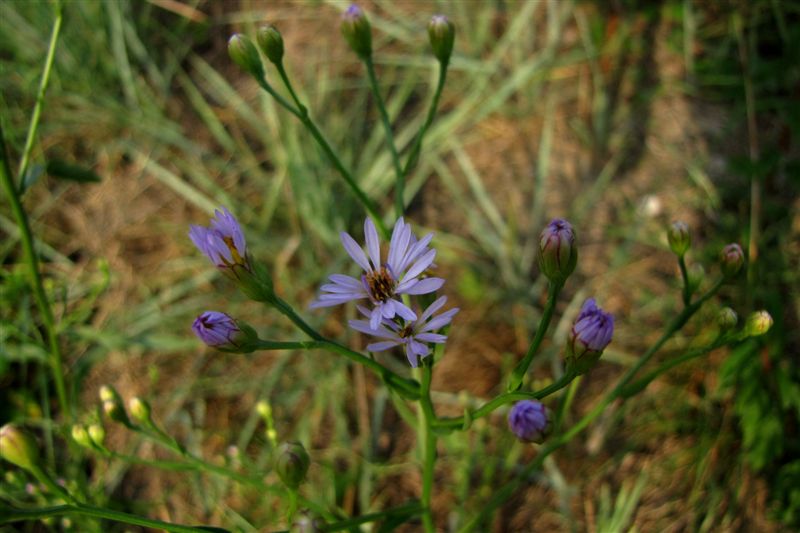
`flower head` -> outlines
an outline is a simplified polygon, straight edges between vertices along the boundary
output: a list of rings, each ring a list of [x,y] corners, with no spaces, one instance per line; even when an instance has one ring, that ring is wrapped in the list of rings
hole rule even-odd
[[[541,443],[549,434],[552,429],[551,416],[550,412],[541,402],[533,400],[522,400],[514,405],[510,411],[508,420],[510,429],[520,439],[527,442]]]
[[[406,320],[415,320],[418,316],[398,298],[401,294],[418,295],[434,292],[443,285],[444,279],[433,277],[420,279],[420,275],[433,263],[437,251],[427,248],[434,234],[428,234],[419,241],[413,236],[410,226],[400,218],[394,226],[386,262],[381,262],[380,242],[376,228],[371,219],[367,218],[364,227],[367,254],[349,234],[342,232],[340,237],[345,250],[363,271],[359,279],[339,274],[330,275],[329,279],[332,283],[321,286],[322,294],[311,304],[311,308],[326,307],[367,298],[373,306],[369,314],[370,326],[373,330],[378,328],[382,319],[392,320],[396,315]]]
[[[235,349],[239,347],[245,335],[236,320],[225,313],[214,311],[206,311],[197,317],[192,326],[194,333],[206,344],[211,347],[220,348],[230,348]]]
[[[189,235],[196,247],[202,252],[218,267],[225,270],[232,270],[236,267],[242,267],[251,272],[251,266],[249,261],[243,231],[237,219],[224,207],[215,211],[215,218],[211,220],[210,227],[191,225]]]
[[[341,29],[342,34],[353,51],[361,58],[366,58],[370,56],[372,52],[371,27],[367,18],[362,9],[356,4],[351,4],[342,16]]]
[[[671,251],[679,257],[683,257],[689,248],[690,247],[691,239],[688,226],[684,221],[675,221],[669,226],[667,233],[668,241]]]
[[[26,431],[13,424],[7,424],[0,428],[0,457],[26,470],[33,470],[38,468],[40,463],[40,459],[38,447],[34,438]]]
[[[430,354],[430,349],[427,343],[443,343],[448,339],[445,335],[434,332],[449,324],[459,308],[450,309],[436,316],[433,315],[446,304],[447,297],[443,296],[432,302],[419,318],[404,325],[400,325],[394,321],[385,319],[376,327],[372,327],[370,322],[363,320],[352,320],[348,323],[353,329],[383,340],[367,345],[367,351],[384,351],[396,346],[403,346],[407,357],[412,367],[417,367],[420,360]],[[370,312],[359,305],[359,310],[366,316],[370,316]]]
[[[593,298],[589,298],[585,302],[573,325],[567,341],[566,352],[567,365],[579,374],[583,374],[590,369],[599,358],[607,345],[611,342],[614,328],[614,316],[600,309]]]
[[[433,16],[430,21],[428,27],[429,38],[434,55],[440,62],[445,63],[449,61],[453,49],[455,33],[455,28],[452,22],[444,15],[439,14]]]
[[[539,250],[539,265],[542,272],[552,283],[563,283],[574,270],[577,262],[577,249],[575,245],[575,233],[570,223],[564,219],[556,218],[547,225],[540,235]]]

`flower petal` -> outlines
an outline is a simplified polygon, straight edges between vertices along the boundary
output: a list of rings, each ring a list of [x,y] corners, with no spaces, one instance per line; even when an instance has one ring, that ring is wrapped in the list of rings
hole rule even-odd
[[[364,226],[364,231],[367,248],[372,265],[374,270],[379,269],[381,264],[380,257],[380,243],[376,228],[371,218],[367,217]]]
[[[369,272],[372,270],[365,254],[361,247],[358,244],[350,235],[343,231],[340,235],[340,239],[346,251],[351,257],[365,272]]]
[[[443,285],[445,280],[441,278],[431,277],[433,278],[426,278],[417,282],[409,288],[402,290],[398,287],[396,292],[402,294],[417,295],[430,293],[436,291]]]
[[[415,278],[427,269],[436,257],[436,249],[432,249],[427,252],[411,266],[402,279],[411,279]]]
[[[367,345],[367,350],[371,352],[384,351],[399,345],[400,343],[393,341],[381,341],[383,342],[372,343]]]
[[[447,298],[446,296],[441,296],[436,300],[429,305],[420,318],[420,322],[424,322],[444,305],[446,304]]]

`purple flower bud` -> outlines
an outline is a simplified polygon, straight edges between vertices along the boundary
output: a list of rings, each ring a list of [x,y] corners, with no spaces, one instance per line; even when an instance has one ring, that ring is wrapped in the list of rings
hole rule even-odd
[[[524,400],[515,404],[509,413],[509,426],[513,433],[520,439],[527,442],[542,443],[552,430],[551,415],[550,411],[541,402],[534,400]]]
[[[563,219],[557,219],[552,220],[541,233],[539,247],[539,265],[542,272],[553,283],[563,284],[570,274],[574,271],[577,261],[577,249],[575,245],[575,234],[570,223]]]
[[[454,43],[455,31],[454,26],[445,15],[434,15],[428,25],[428,32],[431,45],[434,55],[440,62],[446,64],[449,60],[452,53]]]
[[[227,349],[237,351],[241,346],[242,342],[246,336],[236,320],[225,313],[213,311],[206,311],[197,317],[192,326],[194,333],[207,345],[219,349]]]
[[[676,255],[680,257],[684,256],[690,245],[691,241],[689,230],[687,224],[681,221],[675,221],[670,226],[667,232],[667,235],[670,248]]]
[[[227,270],[232,270],[236,267],[241,267],[249,271],[252,271],[247,255],[247,250],[243,233],[239,222],[225,207],[215,211],[215,216],[209,227],[191,225],[189,235],[195,246],[209,258],[217,267]]]
[[[584,304],[571,329],[567,342],[565,355],[568,371],[573,371],[577,374],[583,374],[592,368],[612,339],[614,327],[614,317],[609,313],[605,312],[597,306],[594,298],[589,298]]]
[[[371,41],[371,28],[366,16],[361,8],[355,4],[351,4],[342,16],[341,30],[342,34],[351,48],[360,58],[364,59],[370,56],[372,52]]]
[[[731,278],[739,272],[744,262],[744,255],[740,246],[734,242],[725,246],[721,252],[720,257],[722,271],[725,278]]]
[[[235,34],[228,40],[228,52],[231,59],[240,67],[252,75],[259,78],[263,77],[264,73],[262,62],[257,50],[255,46],[249,38],[241,34]]]

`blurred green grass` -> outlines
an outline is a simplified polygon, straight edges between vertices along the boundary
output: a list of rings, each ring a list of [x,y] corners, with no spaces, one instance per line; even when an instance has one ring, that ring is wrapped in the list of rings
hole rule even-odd
[[[97,386],[112,381],[125,395],[142,394],[152,401],[158,416],[193,452],[222,460],[227,445],[236,443],[251,467],[268,471],[270,451],[252,406],[262,397],[273,403],[279,436],[310,443],[315,461],[311,476],[315,499],[350,513],[364,513],[413,498],[418,486],[412,437],[371,378],[324,354],[304,353],[242,357],[206,352],[190,337],[188,325],[200,310],[218,308],[252,322],[266,338],[295,338],[287,324],[238,296],[188,244],[187,224],[204,222],[218,205],[228,206],[244,224],[253,256],[269,264],[282,297],[303,308],[326,275],[348,269],[337,232],[358,230],[364,215],[306,132],[228,61],[224,42],[234,30],[252,32],[261,21],[277,23],[287,41],[288,69],[317,121],[370,196],[391,211],[392,168],[365,79],[338,36],[339,3],[181,4],[205,16],[198,22],[164,8],[169,2],[67,2],[63,34],[34,156],[39,163],[55,156],[91,167],[104,178],[102,184],[79,186],[42,177],[27,196],[68,343],[73,396],[91,420]],[[412,223],[437,231],[438,263],[450,280],[445,289],[465,309],[454,327],[439,378],[443,408],[459,409],[461,388],[481,397],[497,390],[502,367],[520,353],[540,314],[543,283],[534,270],[539,228],[554,214],[577,222],[582,261],[559,309],[563,316],[536,376],[557,364],[570,313],[588,295],[598,295],[618,316],[618,332],[604,364],[581,389],[576,409],[588,405],[620,365],[629,365],[678,305],[677,279],[662,234],[667,221],[684,217],[697,231],[694,259],[710,265],[720,244],[746,237],[747,193],[717,162],[741,154],[719,131],[742,140],[742,79],[734,50],[731,18],[749,8],[744,26],[757,43],[765,25],[778,24],[784,49],[797,42],[791,28],[798,10],[773,1],[732,9],[683,2],[627,3],[619,9],[602,2],[382,3],[370,4],[379,76],[401,150],[411,143],[435,84],[435,61],[428,54],[424,27],[433,11],[445,12],[458,27],[457,47],[439,116],[425,140],[422,158],[406,186]],[[651,418],[632,405],[597,428],[599,448],[587,452],[578,442],[555,461],[486,529],[519,530],[534,519],[543,528],[602,528],[631,522],[640,529],[660,528],[685,512],[688,530],[753,524],[768,529],[766,504],[750,509],[730,504],[717,513],[714,502],[739,500],[725,470],[733,464],[748,471],[737,447],[739,428],[728,420],[717,432],[712,417],[734,417],[729,397],[690,391],[685,383],[666,378],[645,405],[671,401],[675,413]],[[183,519],[262,524],[280,522],[280,502],[264,502],[217,479],[183,478],[117,462],[69,462],[67,474],[96,498],[144,512],[164,506]],[[468,434],[445,438],[439,488],[435,504],[443,517],[452,509],[477,508],[531,454],[508,435],[499,416]],[[53,15],[48,3],[0,3],[0,83],[4,125],[15,157],[21,149]],[[4,208],[0,215],[5,300],[3,379],[7,419],[38,419],[22,408],[30,403],[47,413],[46,385],[37,371],[37,333],[17,264],[15,229]],[[799,287],[783,257],[798,262],[785,222],[766,212],[764,237],[782,239],[777,256],[765,254],[763,276],[775,265],[787,278],[763,285],[760,302],[774,302],[782,287]],[[339,313],[307,313],[333,336],[346,338]],[[699,363],[690,386],[713,387],[716,364]],[[626,460],[648,474],[645,490],[622,482]],[[652,464],[678,450],[692,483],[652,483],[685,476],[681,466]],[[786,93],[766,90],[762,104],[791,111]],[[735,458],[708,465],[704,458],[722,442]],[[766,134],[764,144],[775,142],[786,166],[796,160],[796,141],[785,148]],[[637,450],[637,431],[671,444]],[[153,452],[117,433],[113,444],[149,455]],[[782,208],[781,193],[797,189],[796,179],[766,192]],[[677,351],[705,328],[699,322],[671,348]],[[781,328],[782,345],[797,347],[797,335]],[[665,514],[658,513],[660,499],[683,500]],[[610,486],[619,496],[612,511],[608,489],[592,494],[591,488]],[[467,518],[456,511],[448,517],[455,528]],[[691,412],[698,427],[680,425]],[[797,304],[786,313],[796,326]]]

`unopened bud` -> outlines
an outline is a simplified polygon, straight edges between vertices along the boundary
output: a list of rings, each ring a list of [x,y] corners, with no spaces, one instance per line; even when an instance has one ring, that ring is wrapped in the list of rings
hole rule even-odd
[[[264,54],[273,64],[277,65],[281,64],[284,53],[284,43],[281,34],[275,26],[270,24],[261,27],[257,32],[256,39],[258,45]]]
[[[577,263],[577,248],[575,244],[575,234],[570,223],[563,219],[553,219],[545,228],[540,236],[539,247],[539,264],[541,272],[553,283],[563,284],[568,277],[574,270]]]
[[[585,373],[593,367],[599,359],[605,349],[612,339],[614,328],[614,317],[597,306],[594,299],[590,298],[586,300],[573,324],[566,343],[565,358],[567,370],[577,375]]]
[[[262,62],[257,50],[255,46],[249,38],[242,34],[236,33],[228,40],[228,52],[231,59],[245,71],[258,78],[263,77],[264,73]]]
[[[257,347],[258,337],[254,329],[243,321],[235,319],[226,313],[215,311],[206,311],[197,317],[193,323],[192,329],[196,336],[209,346],[222,351],[234,353],[250,353]]]
[[[138,397],[134,397],[130,399],[128,406],[132,418],[143,424],[151,424],[151,409],[149,404],[144,400]]]
[[[85,427],[81,425],[72,425],[71,433],[72,439],[78,444],[83,447],[88,448],[92,448],[92,444],[88,433]]]
[[[759,336],[767,333],[773,324],[773,320],[770,314],[765,310],[760,310],[750,314],[747,318],[744,328],[744,333],[748,336]]]
[[[99,424],[91,424],[87,429],[88,434],[93,444],[99,448],[104,448],[104,441],[106,436],[106,432],[103,426]]]
[[[38,447],[33,436],[24,430],[12,424],[6,424],[0,430],[0,457],[24,469],[29,471],[38,469],[40,460]]]
[[[428,31],[430,42],[434,55],[440,62],[445,64],[449,61],[454,45],[455,29],[453,24],[445,15],[434,15],[428,25]]]
[[[272,418],[272,410],[270,404],[263,400],[259,400],[256,405],[256,411],[264,420]]]
[[[278,448],[275,469],[284,484],[293,489],[297,489],[304,480],[310,464],[310,459],[303,445],[298,442],[285,442]]]
[[[737,274],[742,268],[744,261],[744,255],[740,245],[733,243],[725,246],[720,254],[721,267],[723,275],[727,278],[731,278]]]
[[[542,443],[552,431],[551,412],[541,402],[534,400],[522,400],[514,405],[510,411],[508,419],[510,430],[521,440],[527,442]]]
[[[738,319],[738,315],[732,308],[728,307],[724,307],[719,310],[717,317],[717,322],[721,329],[728,330],[736,326]]]
[[[678,257],[683,257],[690,246],[691,240],[689,230],[687,224],[681,221],[675,221],[670,226],[667,232],[667,235],[670,248]]]
[[[360,58],[365,59],[371,55],[372,51],[371,28],[368,20],[362,9],[357,4],[351,4],[342,16],[341,31],[345,39],[351,48]]]
[[[102,402],[111,401],[117,402],[121,403],[121,398],[117,391],[113,387],[109,385],[102,385],[99,390],[99,397]]]

